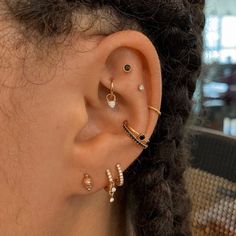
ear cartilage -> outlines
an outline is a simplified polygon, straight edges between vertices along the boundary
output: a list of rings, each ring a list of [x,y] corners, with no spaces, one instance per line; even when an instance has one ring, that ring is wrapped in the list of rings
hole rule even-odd
[[[89,191],[91,191],[93,187],[93,181],[90,175],[86,173],[87,174],[84,174],[83,182],[83,186]]]
[[[148,148],[148,144],[150,141],[150,140],[145,138],[147,137],[143,134],[136,131],[129,125],[127,120],[123,122],[123,126],[124,130],[129,137],[136,142],[136,144],[140,145],[143,149],[147,149]]]
[[[127,64],[126,65],[125,64],[123,68],[124,72],[129,73],[133,70],[132,69],[131,65]]]

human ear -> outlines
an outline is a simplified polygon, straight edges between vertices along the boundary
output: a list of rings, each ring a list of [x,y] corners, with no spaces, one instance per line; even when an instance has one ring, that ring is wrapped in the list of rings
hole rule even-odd
[[[136,131],[145,135],[147,139],[151,136],[158,120],[159,115],[154,110],[148,109],[149,105],[160,110],[162,93],[162,89],[161,72],[159,58],[154,46],[148,38],[140,32],[129,30],[114,33],[101,39],[97,46],[88,52],[87,63],[82,69],[86,71],[88,79],[83,83],[84,88],[83,91],[84,102],[88,119],[86,123],[82,129],[78,130],[72,152],[73,160],[78,164],[81,178],[81,182],[85,173],[88,173],[93,180],[93,186],[90,192],[95,192],[107,186],[108,182],[106,171],[109,168],[115,180],[118,177],[115,165],[119,162],[124,170],[139,156],[143,149],[142,146],[137,144],[128,136],[123,127],[123,123],[126,119]],[[116,106],[112,109],[107,102],[106,96],[111,93],[112,81],[114,93],[116,97]],[[125,72],[124,65],[130,65],[132,70],[129,72]],[[81,185],[80,194],[85,194],[89,192]]]

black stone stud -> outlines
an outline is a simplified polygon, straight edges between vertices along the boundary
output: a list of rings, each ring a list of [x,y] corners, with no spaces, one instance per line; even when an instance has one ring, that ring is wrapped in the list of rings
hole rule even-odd
[[[123,69],[125,69],[123,70],[127,73],[131,71],[131,65],[127,64],[126,64]]]
[[[139,139],[143,141],[144,139],[145,141],[145,134],[144,136],[143,134],[139,136]]]

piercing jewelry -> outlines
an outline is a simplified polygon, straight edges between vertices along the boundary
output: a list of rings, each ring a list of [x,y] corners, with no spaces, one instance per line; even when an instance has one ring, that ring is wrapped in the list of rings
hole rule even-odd
[[[127,64],[126,65],[125,64],[123,68],[124,72],[128,73],[132,71],[132,69],[131,65]]]
[[[142,84],[138,86],[139,91],[141,91],[141,92],[145,90],[145,88],[143,84]]]
[[[149,105],[148,107],[149,109],[154,111],[159,115],[161,115],[161,113],[158,109],[154,107]]]
[[[85,188],[89,191],[91,191],[93,187],[93,182],[91,176],[88,174],[84,174],[83,184]]]
[[[124,178],[123,173],[121,167],[121,165],[119,164],[117,164],[116,167],[118,171],[118,176],[119,174],[118,180],[116,180],[116,185],[119,186],[123,186],[124,184]]]
[[[116,192],[116,188],[115,183],[113,180],[112,174],[111,173],[109,169],[107,169],[106,172],[109,182],[109,186],[104,189],[109,193],[110,197],[110,203],[114,202],[115,198],[114,200],[114,193]]]
[[[143,149],[149,148],[148,147],[148,143],[151,142],[147,139],[146,139],[145,135],[136,131],[130,126],[129,125],[127,120],[123,122],[123,127],[126,133],[139,145],[143,147]]]
[[[114,93],[114,84],[112,79],[110,87],[110,92],[106,97],[107,102],[110,108],[111,107],[113,110],[116,106],[116,99],[117,101],[116,96]]]

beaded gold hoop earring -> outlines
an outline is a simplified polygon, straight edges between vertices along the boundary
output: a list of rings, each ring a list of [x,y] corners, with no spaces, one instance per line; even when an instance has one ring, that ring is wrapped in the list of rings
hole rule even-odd
[[[124,179],[123,172],[121,168],[121,166],[122,165],[118,164],[116,166],[118,173],[118,179],[116,181],[116,185],[119,186],[123,186],[124,184]]]

